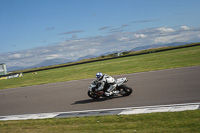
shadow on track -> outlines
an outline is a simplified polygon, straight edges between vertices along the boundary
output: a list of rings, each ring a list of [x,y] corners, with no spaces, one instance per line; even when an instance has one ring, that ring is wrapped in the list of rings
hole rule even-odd
[[[83,104],[92,103],[97,102],[101,102],[113,99],[117,98],[121,98],[124,96],[117,96],[113,97],[107,97],[96,99],[89,99],[76,101],[70,105]]]

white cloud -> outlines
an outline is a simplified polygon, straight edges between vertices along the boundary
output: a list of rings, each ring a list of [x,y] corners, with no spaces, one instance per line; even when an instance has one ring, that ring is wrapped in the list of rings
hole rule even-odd
[[[72,34],[84,32],[83,30],[76,30],[74,31],[69,31],[61,33],[59,34],[62,35]]]
[[[130,39],[127,37],[122,36],[122,37],[117,38],[117,40],[122,41],[126,41]]]
[[[54,59],[59,57],[63,57],[58,54],[52,54],[50,55],[46,55],[46,58],[44,58],[48,60],[49,59]]]
[[[88,54],[93,54],[97,52],[98,51],[100,50],[98,50],[93,48],[89,48],[91,49],[88,49]]]
[[[133,37],[136,38],[144,38],[148,36],[144,34],[143,34],[134,34]]]
[[[166,33],[170,32],[174,32],[175,30],[171,28],[161,27],[156,29],[163,33],[165,33],[168,32]]]
[[[154,39],[154,43],[158,44],[159,43],[167,43],[178,42],[181,40],[176,39],[180,37],[180,35],[171,35],[171,36],[157,37]],[[182,41],[183,41],[183,40],[182,39]]]
[[[99,30],[105,30],[111,28],[109,26],[106,26],[99,28]]]
[[[45,49],[41,52],[46,53],[50,51],[51,50]]]
[[[46,60],[59,58],[71,60],[76,60],[81,57],[89,55],[93,55],[98,56],[108,52],[126,50],[130,50],[136,47],[149,45],[156,44],[162,44],[176,42],[195,42],[200,41],[200,28],[190,28],[186,26],[181,26],[179,29],[175,29],[164,27],[145,29],[134,32],[117,32],[103,36],[97,36],[85,38],[78,39],[68,40],[44,47],[40,47],[28,50],[12,52],[13,53],[0,53],[0,61],[6,63],[8,67],[17,66],[32,66],[40,63]]]
[[[190,28],[186,26],[181,26],[181,29],[186,30],[190,30]]]
[[[15,58],[13,59],[17,58],[21,58],[23,56],[20,54],[12,54],[8,56],[11,58]]]

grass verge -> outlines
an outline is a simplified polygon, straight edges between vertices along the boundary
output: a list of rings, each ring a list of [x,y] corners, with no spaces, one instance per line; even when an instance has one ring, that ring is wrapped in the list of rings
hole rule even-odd
[[[122,115],[118,116],[114,115],[106,116],[94,116],[86,117],[64,118],[50,119],[36,120],[32,120],[10,121],[0,121],[0,133],[6,133],[10,132],[15,133],[59,133],[63,132],[72,133],[102,133],[106,132],[113,133],[132,133],[136,132],[141,133],[157,133],[162,132],[172,133],[176,132],[183,133],[199,133],[200,129],[200,110],[193,111],[174,112],[156,113],[147,114],[129,115]]]
[[[199,61],[200,53],[200,46],[196,46],[194,47],[184,48],[156,53],[152,53],[143,55],[133,56],[115,59],[96,62],[89,63],[87,64],[83,64],[53,69],[41,71],[38,72],[38,74],[26,73],[25,72],[24,77],[20,78],[16,78],[4,80],[0,80],[0,89],[13,88],[24,86],[27,86],[39,84],[43,84],[55,82],[59,82],[72,80],[76,80],[90,78],[95,77],[93,76],[97,73],[95,72],[101,72],[106,73],[110,75],[115,75],[131,73],[148,71],[165,69],[183,67],[191,66],[200,65],[200,59]]]

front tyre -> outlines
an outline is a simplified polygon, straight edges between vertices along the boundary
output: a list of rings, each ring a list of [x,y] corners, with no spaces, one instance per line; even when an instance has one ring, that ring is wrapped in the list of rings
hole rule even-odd
[[[97,94],[92,92],[89,90],[88,89],[88,93],[87,93],[89,97],[95,99],[99,99],[100,97],[101,96]]]
[[[121,85],[120,87],[119,85],[120,94],[123,96],[129,96],[132,92],[132,88],[129,87],[125,85]]]

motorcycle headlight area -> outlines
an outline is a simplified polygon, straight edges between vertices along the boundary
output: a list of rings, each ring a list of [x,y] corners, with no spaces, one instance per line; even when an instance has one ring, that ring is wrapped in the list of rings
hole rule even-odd
[[[89,90],[92,91],[96,88],[96,85],[92,85],[92,84],[89,86]]]
[[[91,83],[90,87],[92,88],[96,87],[96,85],[92,85]]]

